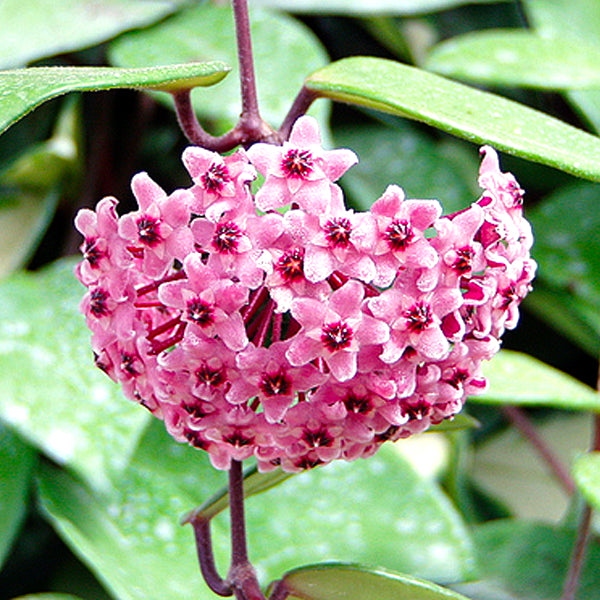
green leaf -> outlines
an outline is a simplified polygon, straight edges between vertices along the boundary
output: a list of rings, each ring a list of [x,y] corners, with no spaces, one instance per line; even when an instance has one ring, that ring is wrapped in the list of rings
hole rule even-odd
[[[574,477],[578,487],[586,499],[596,510],[600,510],[600,452],[596,451],[578,457],[575,462],[573,468]]]
[[[37,246],[51,220],[57,206],[60,190],[74,172],[79,159],[78,136],[79,111],[73,103],[68,103],[59,117],[55,130],[50,139],[30,148],[0,174],[0,230],[4,233],[0,240],[0,278],[24,265]]]
[[[1,492],[0,497],[0,567],[9,551],[25,515],[28,503],[28,490],[34,465],[36,461],[36,455],[29,445],[25,444],[6,427],[0,421],[0,488]]]
[[[530,442],[523,437],[515,428],[510,428],[490,438],[476,448],[472,461],[470,471],[474,481],[481,489],[493,499],[500,501],[515,517],[553,522],[563,518],[570,505],[571,498],[553,475]],[[593,418],[590,414],[567,415],[561,414],[535,423],[537,432],[560,462],[566,466],[570,465],[578,455],[588,450],[593,424]]]
[[[570,290],[560,289],[545,284],[542,278],[538,277],[535,284],[535,293],[529,295],[525,302],[526,308],[545,321],[552,327],[571,340],[593,357],[597,357],[600,352],[600,316],[596,305],[589,304],[573,294]]]
[[[600,180],[600,139],[554,118],[507,99],[463,85],[406,65],[383,59],[366,57],[354,57],[337,61],[309,76],[306,81],[307,88],[320,96],[371,108],[421,121],[476,143],[490,143],[499,149],[533,161],[543,163],[576,175],[594,180]]]
[[[529,356],[518,352],[503,350],[490,361],[483,364],[483,372],[489,381],[489,388],[483,395],[471,397],[470,402],[490,404],[510,404],[524,406],[550,406],[569,410],[600,411],[600,398],[593,389],[581,383],[572,377]]]
[[[34,60],[95,45],[129,29],[146,26],[163,18],[182,4],[182,0],[147,0],[140,2],[124,2],[120,0],[96,0],[92,3],[79,0],[28,0],[24,2],[17,0],[1,0],[0,5],[0,68],[20,67]]]
[[[550,1],[530,0],[524,0],[523,4],[528,20],[541,36],[550,38],[563,35],[568,35],[578,40],[584,39],[591,40],[597,35],[600,25],[600,4],[595,0],[579,0],[575,3],[569,0],[554,0]]]
[[[469,536],[459,515],[431,478],[418,476],[393,447],[384,448],[372,458],[351,463],[341,462],[298,475],[247,502],[247,527],[252,560],[264,583],[308,561],[349,560],[396,569],[441,581],[460,580],[471,575],[473,567]],[[112,486],[97,494],[67,473],[48,468],[42,472],[40,489],[43,504],[62,537],[120,600],[140,600],[155,596],[167,600],[183,598],[200,585],[200,597],[210,597],[200,582],[191,526],[177,526],[180,515],[212,494],[226,482],[226,474],[212,468],[204,452],[175,442],[165,433],[163,423],[153,421],[126,469],[119,474],[113,474]],[[227,516],[220,514],[211,523],[215,556],[222,573],[228,568],[229,533]]]
[[[352,564],[324,564],[320,565],[308,566],[287,573],[282,579],[281,585],[290,592],[288,600],[337,600],[341,598],[352,600],[466,600],[465,596],[425,581],[379,569],[375,570]]]
[[[30,443],[60,463],[76,469],[86,480],[99,488],[107,484],[108,474],[125,466],[148,419],[146,411],[123,398],[120,388],[94,366],[89,333],[77,308],[84,291],[72,273],[73,261],[62,261],[37,274],[16,274],[0,284],[0,418],[13,427]]]
[[[296,13],[355,15],[370,15],[375,14],[398,15],[412,15],[447,9],[467,4],[489,3],[489,0],[371,0],[367,2],[363,0],[329,0],[325,2],[318,0],[294,0],[293,4],[286,0],[254,0],[255,5],[275,8]]]
[[[259,473],[256,467],[253,467],[244,472],[244,497],[246,498],[268,490],[278,485],[294,474],[285,472],[280,469],[265,473]],[[181,522],[189,522],[198,517],[210,520],[229,507],[229,495],[228,486],[225,486],[198,508],[185,515]]]
[[[227,3],[208,2],[191,8],[154,27],[122,36],[110,46],[109,59],[114,64],[123,67],[133,67],[215,59],[234,65],[231,77],[221,85],[193,96],[194,107],[201,117],[229,126],[237,122],[241,108],[236,46],[231,6]],[[323,48],[312,32],[296,20],[281,14],[263,10],[252,10],[250,15],[259,102],[263,119],[277,127],[287,113],[295,97],[301,88],[306,74],[326,64],[327,58]],[[321,107],[318,113],[322,118],[328,107]]]
[[[212,597],[199,572],[191,528],[178,526],[178,516],[193,500],[170,481],[169,475],[142,467],[130,469],[127,480],[123,479],[110,493],[97,494],[67,472],[46,465],[40,473],[40,494],[43,506],[55,528],[72,549],[115,597],[121,600],[139,600],[151,598],[166,600],[179,600],[193,593],[200,598]],[[210,467],[205,460],[204,467],[193,474],[198,491],[208,493],[211,483],[215,485],[215,477],[211,476]],[[227,549],[227,537],[218,525],[213,525],[215,556],[224,565]],[[185,468],[187,476],[191,476],[189,470]]]
[[[146,89],[170,92],[198,86],[210,86],[222,80],[229,71],[229,67],[223,63],[217,62],[200,63],[135,69],[123,69],[107,67],[36,67],[4,71],[0,71],[0,134],[25,115],[44,102],[69,92],[94,91],[123,88]]]
[[[58,593],[41,593],[37,594],[30,594],[13,599],[15,600],[81,600],[81,598],[70,594]]]
[[[583,183],[562,189],[541,203],[528,214],[536,234],[535,257],[539,264],[540,274],[544,280],[556,287],[566,289],[586,302],[596,306],[600,305],[600,238],[597,234],[600,229],[600,186]]]
[[[368,210],[372,204],[385,190],[387,184],[396,184],[402,186],[408,198],[437,198],[443,203],[445,213],[450,213],[464,208],[478,197],[476,153],[465,151],[458,142],[436,143],[409,124],[400,124],[393,127],[377,125],[368,125],[340,128],[334,132],[336,144],[353,149],[361,160],[343,177],[342,184],[351,197],[354,205],[361,210]]]
[[[368,565],[375,565],[442,582],[461,580],[471,575],[474,566],[470,558],[469,538],[461,519],[433,481],[425,476],[419,476],[395,448],[391,445],[382,448],[375,457],[350,463],[337,461],[323,468],[300,474],[248,503],[247,510],[249,543],[259,571],[276,575],[307,563],[327,560],[355,561]],[[272,548],[285,548],[285,552],[273,552]]]
[[[527,522],[503,521],[494,522],[478,527],[476,533],[479,562],[483,577],[496,584],[500,591],[508,592],[513,600],[559,600],[562,596],[562,590],[575,540],[576,532],[566,529]],[[587,551],[585,563],[579,585],[577,597],[587,600],[598,600],[600,596],[600,588],[598,584],[598,573],[600,569],[600,544],[597,539],[592,539]],[[465,592],[469,586],[460,586]]]
[[[488,30],[461,36],[442,43],[433,48],[425,64],[426,68],[444,75],[468,81],[497,85],[520,86],[551,90],[600,89],[600,46],[579,41],[575,45],[569,36],[545,38],[531,32],[518,30]]]

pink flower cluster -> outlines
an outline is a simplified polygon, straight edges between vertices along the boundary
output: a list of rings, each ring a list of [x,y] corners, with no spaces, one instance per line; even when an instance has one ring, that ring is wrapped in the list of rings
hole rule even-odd
[[[143,172],[133,179],[132,188],[140,209],[118,217],[115,198],[104,198],[94,210],[80,210],[75,224],[84,237],[83,259],[75,273],[88,289],[81,305],[91,332],[96,364],[123,387],[125,394],[163,420],[172,437],[207,451],[215,467],[226,470],[232,461],[254,457],[263,471],[277,467],[294,472],[339,458],[350,459],[372,455],[384,441],[406,437],[456,415],[467,397],[486,388],[479,366],[497,351],[503,330],[517,325],[519,303],[529,290],[536,266],[529,253],[532,242],[531,228],[522,215],[522,191],[512,175],[500,172],[495,150],[484,146],[479,182],[484,191],[478,200],[460,212],[444,217],[438,201],[406,199],[401,188],[391,184],[367,213],[345,208],[342,191],[335,181],[358,160],[351,150],[323,150],[316,120],[302,116],[283,147],[259,143],[226,157],[194,146],[187,149],[182,158],[194,184],[168,195]],[[255,193],[251,190],[259,172],[265,180]]]

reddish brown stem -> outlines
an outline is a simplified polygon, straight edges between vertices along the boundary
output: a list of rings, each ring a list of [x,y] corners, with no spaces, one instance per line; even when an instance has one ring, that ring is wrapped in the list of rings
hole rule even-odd
[[[568,470],[540,435],[532,422],[522,410],[514,406],[505,406],[501,409],[507,417],[531,444],[542,458],[556,478],[562,485],[566,492],[570,495],[574,494],[576,490],[575,484]]]

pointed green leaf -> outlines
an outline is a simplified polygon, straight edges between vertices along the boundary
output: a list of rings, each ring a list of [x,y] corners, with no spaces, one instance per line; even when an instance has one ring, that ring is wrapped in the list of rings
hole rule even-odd
[[[220,62],[206,62],[190,64],[133,69],[125,69],[106,67],[36,67],[6,71],[0,71],[0,134],[25,115],[44,102],[69,92],[94,91],[122,88],[127,88],[157,90],[169,92],[201,86],[209,86],[219,82],[227,75],[230,67]]]
[[[355,150],[360,162],[347,172],[342,179],[342,185],[351,198],[356,209],[368,210],[373,203],[385,190],[387,185],[396,184],[402,187],[409,198],[435,198],[440,200],[446,214],[463,209],[478,197],[480,191],[477,185],[478,162],[476,153],[462,147],[463,142],[436,143],[407,122],[398,126],[366,125],[340,128],[334,132],[335,144]]]
[[[584,455],[577,458],[573,468],[573,472],[578,488],[586,499],[596,510],[600,510],[600,452],[596,451]]]
[[[568,375],[527,355],[513,351],[503,350],[490,361],[484,364],[483,371],[489,382],[489,389],[480,396],[472,396],[471,402],[491,404],[511,404],[523,406],[550,406],[569,410],[600,411],[600,397],[594,390]]]
[[[575,45],[569,36],[546,38],[527,31],[497,30],[471,33],[442,43],[433,48],[425,64],[426,68],[441,74],[463,80],[496,85],[521,86],[553,90],[600,89],[600,46],[579,42]]]
[[[77,128],[80,114],[73,103],[68,103],[59,118],[54,132],[50,139],[33,146],[0,173],[0,231],[4,232],[0,240],[0,278],[24,265],[37,246],[53,216],[58,202],[60,189],[75,171],[79,156]]]
[[[306,88],[320,96],[371,108],[421,121],[476,143],[490,143],[499,149],[533,161],[543,163],[576,175],[594,180],[600,180],[600,138],[596,137],[542,113],[496,95],[480,91],[412,67],[384,59],[365,57],[354,57],[338,61],[312,74],[306,81]]]
[[[30,594],[13,599],[15,600],[81,600],[81,598],[70,594],[58,593],[41,593],[37,594]]]
[[[260,495],[253,496],[246,504],[246,517],[251,557],[264,584],[286,571],[311,561],[336,560],[357,560],[443,581],[457,581],[471,575],[473,567],[469,535],[459,515],[431,479],[417,474],[393,447],[387,447],[370,459],[337,464],[298,475]],[[176,600],[201,587],[191,526],[178,526],[179,519],[186,509],[209,497],[226,482],[226,475],[210,466],[206,453],[170,440],[161,422],[153,421],[143,437],[127,468],[113,477],[112,486],[98,494],[68,475],[52,469],[42,472],[41,493],[43,503],[57,529],[68,544],[121,600],[141,600],[159,596],[164,600]],[[228,567],[228,516],[219,514],[211,523],[216,561],[223,573]]]
[[[258,472],[257,468],[255,467],[244,471],[244,497],[246,498],[268,490],[281,483],[294,474],[285,472],[280,469],[265,473]],[[198,517],[209,520],[229,507],[229,495],[228,486],[221,489],[198,508],[187,514],[182,520],[182,522],[189,522]]]
[[[545,283],[542,278],[538,277],[535,284],[535,293],[529,295],[525,302],[527,309],[535,314],[553,328],[558,331],[587,352],[590,356],[597,357],[600,352],[600,315],[595,304],[590,304],[580,298],[567,289],[556,288]]]
[[[500,520],[481,526],[476,531],[479,562],[483,578],[496,584],[500,591],[507,593],[515,600],[560,600],[565,579],[576,536],[575,530],[531,523],[506,520]],[[591,539],[588,547],[576,597],[587,600],[600,600],[600,587],[598,583],[598,573],[600,569],[600,544],[597,539]],[[460,586],[466,590],[468,586]]]
[[[493,499],[498,501],[517,518],[553,522],[563,518],[572,499],[547,466],[531,443],[515,428],[511,427],[485,441],[476,448],[470,464],[470,474],[477,486]],[[559,414],[545,420],[535,422],[537,432],[560,462],[568,468],[578,455],[588,450],[593,426],[593,416],[587,413],[574,414]],[[544,499],[539,502],[534,499]]]
[[[323,564],[303,567],[288,573],[283,577],[280,585],[290,592],[288,600],[338,600],[342,598],[349,600],[467,600],[464,596],[426,581],[380,569],[375,570],[352,564]]]
[[[166,16],[177,9],[183,0],[148,0],[141,2],[124,2],[120,0],[94,0],[94,2],[83,2],[79,0],[62,0],[58,2],[51,0],[1,0],[0,10],[0,68],[9,68],[22,66],[31,61],[95,45],[129,29],[146,26]]]
[[[0,567],[3,562],[19,529],[25,514],[28,502],[28,490],[36,457],[35,453],[29,446],[25,444],[6,427],[0,421],[0,560]]]
[[[137,67],[218,59],[232,65],[232,75],[221,85],[194,95],[192,101],[199,117],[230,127],[237,122],[241,109],[236,42],[231,3],[207,2],[190,8],[154,27],[122,36],[109,46],[109,59],[112,64],[122,67]],[[259,103],[262,117],[274,127],[278,126],[287,113],[307,74],[327,63],[325,50],[312,32],[298,21],[285,15],[265,10],[251,10],[250,16]],[[327,106],[316,108],[321,118],[327,113]]]
[[[470,558],[469,536],[461,519],[431,478],[418,475],[392,444],[382,448],[374,457],[349,463],[337,461],[325,467],[302,473],[248,502],[247,509],[249,543],[258,569],[276,575],[307,563],[328,560],[355,561],[368,565],[375,565],[442,582],[461,580],[471,575],[474,566]],[[286,552],[273,552],[272,548],[285,548]]]
[[[15,274],[0,285],[0,417],[33,445],[60,463],[74,468],[88,481],[99,487],[106,485],[109,472],[123,468],[131,454],[148,417],[145,410],[124,398],[119,387],[94,366],[89,333],[77,308],[84,290],[73,276],[73,261],[63,261],[37,274]]]

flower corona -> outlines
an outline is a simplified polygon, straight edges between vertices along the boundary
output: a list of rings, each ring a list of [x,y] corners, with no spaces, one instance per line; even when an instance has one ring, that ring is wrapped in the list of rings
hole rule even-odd
[[[522,213],[523,192],[512,175],[500,171],[495,150],[483,146],[479,181],[483,194],[466,209],[444,217],[439,201],[406,199],[401,188],[392,184],[366,213],[347,209],[337,179],[358,160],[351,150],[323,150],[316,120],[307,116],[299,118],[283,147],[261,143],[225,156],[191,146],[182,157],[194,183],[168,195],[143,172],[134,178],[132,188],[140,209],[118,217],[115,198],[102,199],[95,210],[81,209],[75,222],[83,236],[82,259],[75,272],[88,291],[80,304],[91,332],[96,364],[122,386],[126,395],[162,419],[173,438],[207,451],[216,468],[227,469],[232,461],[255,457],[260,469],[298,471],[340,458],[349,460],[372,455],[383,442],[410,436],[459,413],[467,396],[486,389],[480,365],[498,351],[502,333],[517,324],[519,303],[529,291],[536,266],[529,254],[533,235]],[[251,185],[259,172],[265,180],[254,194]]]

